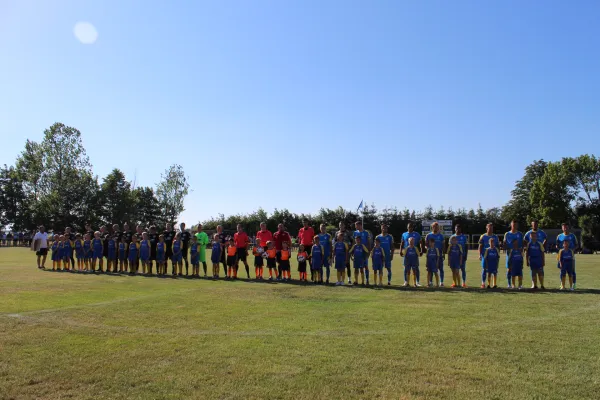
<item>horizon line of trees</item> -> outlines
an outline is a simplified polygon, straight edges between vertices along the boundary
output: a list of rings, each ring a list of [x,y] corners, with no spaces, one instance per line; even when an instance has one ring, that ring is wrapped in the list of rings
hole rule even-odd
[[[10,225],[13,230],[30,230],[41,224],[59,229],[69,226],[80,230],[87,221],[94,226],[104,224],[123,223],[164,226],[166,222],[175,223],[184,209],[184,201],[191,188],[181,165],[171,165],[161,176],[155,187],[135,187],[117,167],[101,180],[94,174],[78,130],[60,123],[56,123],[46,129],[41,142],[27,140],[24,149],[12,165],[0,167],[0,226]],[[516,182],[509,201],[506,205],[485,210],[447,209],[433,210],[430,205],[422,211],[392,208],[378,210],[374,204],[364,206],[364,221],[366,229],[377,231],[380,223],[385,222],[390,225],[390,233],[396,236],[403,232],[409,221],[415,222],[418,229],[422,219],[446,219],[462,224],[464,232],[472,234],[484,232],[486,223],[491,222],[500,227],[508,227],[510,220],[517,220],[523,229],[534,219],[539,221],[541,227],[558,227],[564,222],[582,229],[582,241],[589,248],[600,241],[600,160],[594,155],[585,154],[577,157],[566,157],[559,161],[536,160],[526,167],[522,178]],[[293,213],[286,209],[277,209],[270,215],[262,209],[246,214],[226,216],[222,214],[202,222],[206,229],[214,229],[219,224],[232,231],[239,222],[247,232],[258,231],[260,222],[266,222],[269,230],[275,231],[278,223],[283,222],[291,233],[297,232],[304,217],[309,217],[315,227],[322,223],[330,227],[335,226],[341,221],[351,224],[363,216],[338,206],[337,210],[322,209],[314,215]]]

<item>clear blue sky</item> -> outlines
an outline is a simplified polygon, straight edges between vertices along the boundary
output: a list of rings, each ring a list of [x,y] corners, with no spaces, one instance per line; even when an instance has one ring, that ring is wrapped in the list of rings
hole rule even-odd
[[[95,171],[101,178],[116,166],[141,185],[154,185],[170,163],[181,163],[190,177],[191,189],[182,218],[191,223],[211,216],[285,207],[297,212],[316,212],[321,206],[356,208],[362,197],[379,205],[423,209],[426,205],[460,208],[502,206],[509,198],[509,192],[527,164],[536,159],[555,160],[600,149],[600,1],[335,1],[331,0],[173,1],[58,1],[0,0],[0,163],[12,163],[27,139],[40,140],[44,129],[56,121],[79,128]],[[99,35],[95,44],[81,44],[72,31],[78,20],[93,23]]]

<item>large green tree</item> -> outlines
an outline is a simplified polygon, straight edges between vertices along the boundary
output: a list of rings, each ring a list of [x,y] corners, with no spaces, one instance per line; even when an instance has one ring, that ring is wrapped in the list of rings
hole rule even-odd
[[[132,191],[130,182],[126,180],[125,174],[120,170],[115,168],[104,178],[100,188],[102,202],[100,208],[101,211],[100,218],[105,224],[111,224],[116,223],[120,224],[132,220],[135,213],[136,199]]]
[[[166,222],[175,223],[178,217],[184,210],[184,201],[189,191],[189,185],[188,180],[181,165],[175,164],[167,169],[161,176],[161,181],[157,184],[156,193],[162,215]]]
[[[547,161],[541,160],[535,160],[525,168],[524,176],[516,182],[515,187],[511,192],[511,198],[507,204],[502,208],[502,216],[505,221],[518,220],[523,226],[528,222],[533,219],[542,217],[538,215],[534,215],[534,208],[530,199],[531,189],[536,179],[541,178],[544,174],[548,165]]]

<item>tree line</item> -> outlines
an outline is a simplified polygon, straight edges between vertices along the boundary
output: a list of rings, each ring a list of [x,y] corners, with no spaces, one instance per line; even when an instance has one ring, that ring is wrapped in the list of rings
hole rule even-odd
[[[10,225],[13,230],[29,230],[40,224],[61,229],[67,225],[80,230],[87,221],[94,226],[126,222],[144,225],[174,223],[184,210],[184,200],[190,188],[182,166],[172,164],[161,176],[155,187],[135,187],[119,169],[115,169],[101,180],[94,175],[78,130],[60,123],[56,123],[44,131],[44,137],[40,143],[27,140],[23,150],[13,165],[0,167],[0,225]],[[226,216],[221,214],[203,222],[205,229],[213,229],[222,224],[226,230],[235,230],[237,224],[241,224],[247,232],[258,232],[260,222],[266,222],[269,230],[274,231],[281,221],[292,234],[298,231],[304,218],[309,218],[315,227],[322,223],[333,229],[342,220],[348,225],[363,217],[365,228],[375,232],[383,221],[390,226],[390,233],[397,237],[404,231],[409,220],[415,222],[420,231],[420,221],[427,219],[446,219],[462,224],[464,233],[474,234],[483,233],[488,222],[507,229],[511,220],[517,220],[523,228],[535,218],[542,227],[558,227],[564,222],[582,229],[582,239],[586,247],[595,248],[600,239],[600,161],[596,156],[587,154],[576,157],[566,157],[559,161],[536,160],[526,167],[522,178],[516,182],[509,201],[506,205],[485,210],[442,208],[434,211],[431,205],[420,211],[394,208],[377,209],[375,204],[366,205],[361,215],[354,211],[341,208],[320,210],[312,215],[294,213],[286,209],[276,209],[271,215],[261,209],[250,213]]]

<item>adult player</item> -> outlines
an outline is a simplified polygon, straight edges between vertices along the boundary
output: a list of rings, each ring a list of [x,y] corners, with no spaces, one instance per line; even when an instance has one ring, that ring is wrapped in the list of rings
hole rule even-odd
[[[172,275],[174,276],[176,273],[176,264],[172,261],[173,255],[173,251],[172,246],[176,233],[175,229],[173,224],[167,222],[165,225],[165,231],[164,229],[163,234],[165,245],[165,260],[164,269],[165,274],[168,266],[168,261],[171,260],[172,266]]]
[[[189,243],[191,239],[191,233],[186,230],[186,224],[183,222],[180,223],[180,228],[182,247],[182,258],[184,262],[186,270],[186,276],[188,276],[189,264],[188,257],[189,247]]]
[[[440,231],[440,227],[438,221],[431,223],[431,231],[426,236],[425,240],[425,244],[429,250],[429,242],[430,244],[432,239],[436,249],[438,249],[440,256],[438,259],[438,268],[440,276],[440,287],[444,287],[444,265],[446,250],[446,245],[444,235]],[[430,284],[433,282],[427,282]]]
[[[512,220],[510,224],[511,230],[505,233],[503,242],[503,246],[505,250],[506,256],[506,275],[508,284],[508,288],[512,288],[511,280],[512,281],[509,259],[510,251],[511,250],[513,241],[517,241],[518,250],[522,252],[523,248],[524,235],[518,230],[518,223],[516,220]]]
[[[67,227],[65,228],[65,232],[64,234],[67,239],[68,240],[72,243],[74,243],[76,236],[72,231],[71,227]],[[75,269],[75,256],[74,258],[75,247],[71,245],[71,252],[70,257],[71,261],[71,265],[73,272]]]
[[[235,267],[237,271],[240,260],[243,262],[247,273],[247,278],[250,279],[250,275],[249,274],[250,270],[249,266],[247,262],[248,249],[250,242],[248,235],[244,232],[241,224],[237,224],[237,231],[234,235],[234,240],[237,250],[237,259]]]
[[[34,250],[36,250],[37,262],[37,267],[40,269],[44,269],[48,251],[48,235],[43,225],[41,225],[38,231],[34,236],[32,245]]]
[[[412,238],[414,242],[414,246],[418,248],[421,256],[425,253],[423,244],[422,239],[420,234],[414,230],[414,225],[412,221],[407,224],[407,231],[402,234],[400,249],[401,257],[403,254],[403,250],[409,247],[409,240]],[[418,268],[414,271],[416,280],[416,286],[420,288],[420,269]],[[405,275],[405,286],[408,285],[409,277]]]
[[[531,242],[531,235],[535,232],[537,236],[537,241],[541,243],[542,244],[544,249],[546,249],[547,238],[547,234],[542,230],[539,229],[538,222],[537,220],[533,220],[531,223],[531,230],[528,231],[524,236],[524,242],[528,243]]]
[[[299,229],[298,236],[299,244],[304,245],[305,250],[309,257],[309,263],[312,267],[312,261],[310,257],[313,244],[313,240],[315,235],[315,231],[309,224],[309,220],[305,217],[302,222],[303,222],[303,227]],[[311,281],[314,281],[314,272],[311,267]]]
[[[283,248],[283,243],[287,243],[289,248],[291,248],[292,242],[290,234],[285,230],[285,226],[282,223],[278,224],[278,229],[273,236],[275,244],[276,254],[276,258],[278,265],[278,275],[277,279],[280,280],[281,278],[281,251]],[[309,255],[310,248],[305,249]]]
[[[151,225],[149,229],[149,233],[148,238],[150,242],[150,271],[152,271],[152,262],[156,262],[156,269],[158,274],[158,263],[156,261],[157,257],[157,244],[159,240],[159,236],[157,229],[155,225]],[[117,243],[121,242],[119,239]]]
[[[326,224],[320,224],[320,233],[318,234],[319,240],[319,244],[323,249],[323,266],[325,267],[326,277],[326,284],[329,284],[331,266],[333,249],[332,244],[332,239],[330,234],[326,230]],[[323,283],[323,275],[321,274],[320,282],[318,283]]]
[[[486,233],[482,235],[479,240],[478,253],[479,251],[479,260],[482,261],[486,250],[490,247],[490,239],[493,239],[496,249],[499,245],[499,241],[498,236],[493,233],[493,223],[489,222],[486,226]],[[482,266],[482,282],[481,287],[484,288],[486,287],[486,281],[487,275],[485,270]]]
[[[207,272],[206,251],[206,247],[210,242],[208,235],[203,230],[203,226],[199,223],[197,226],[197,231],[195,235],[198,244],[199,262],[201,262],[203,266],[204,277],[207,278]]]
[[[342,234],[343,242],[346,243],[348,249],[352,248],[354,244],[353,232],[347,229],[346,225],[344,221],[339,221],[339,229],[336,233],[334,239],[336,242],[339,235]],[[348,258],[346,263],[346,267],[348,280],[348,284],[352,284],[352,272],[351,267],[350,258]]]
[[[381,246],[383,249],[385,258],[385,262],[384,266],[387,270],[388,280],[388,286],[392,285],[391,284],[392,274],[392,262],[394,254],[394,243],[393,236],[388,233],[388,225],[384,223],[381,226],[381,234],[377,235],[376,240],[379,239]]]
[[[265,222],[261,222],[260,225],[260,229],[256,234],[256,244],[264,249],[268,248],[266,247],[268,242],[273,240],[273,234],[268,229],[267,231],[267,226]]]
[[[462,251],[462,262],[460,267],[462,276],[462,287],[465,288],[467,287],[466,282],[466,262],[468,255],[468,235],[463,234],[461,225],[456,223],[455,228],[455,234],[451,236],[450,241],[452,238],[456,238],[457,244],[461,247]]]
[[[230,236],[224,233],[222,224],[217,226],[217,233],[219,242],[220,240],[222,250],[221,253],[220,262],[223,266],[225,276],[227,276],[226,252],[226,248],[228,244],[230,237]]]
[[[558,250],[563,249],[563,245],[564,241],[569,242],[569,248],[574,255],[579,246],[578,241],[576,235],[570,232],[569,224],[564,223],[561,225],[562,229],[562,233],[557,236],[556,242]],[[575,260],[573,257],[572,266],[572,272],[573,282],[572,289],[576,289],[576,275]],[[560,261],[557,266],[560,270]]]
[[[355,221],[355,227],[356,229],[353,234],[353,238],[360,237],[362,238],[360,243],[366,247],[369,254],[372,249],[372,240],[371,236],[368,231],[364,230],[363,227],[362,221]],[[368,256],[365,256],[363,262],[366,281],[367,286],[369,285],[369,281]]]

